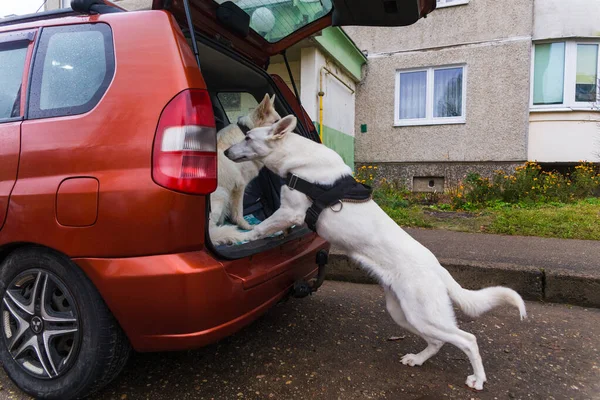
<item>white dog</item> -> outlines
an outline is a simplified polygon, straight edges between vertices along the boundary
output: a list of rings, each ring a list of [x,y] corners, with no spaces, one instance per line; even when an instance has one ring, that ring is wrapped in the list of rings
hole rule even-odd
[[[270,99],[268,93],[259,104],[249,115],[240,117],[237,124],[231,124],[220,130],[217,134],[218,172],[218,188],[211,196],[211,207],[209,231],[212,243],[216,245],[232,241],[231,236],[237,233],[237,226],[222,226],[227,218],[242,229],[251,230],[252,226],[244,219],[243,210],[244,193],[247,185],[256,177],[263,166],[259,159],[240,164],[233,162],[223,154],[225,150],[234,144],[244,139],[245,135],[239,125],[245,126],[248,130],[262,126],[270,126],[281,118],[274,108],[275,94]]]
[[[429,345],[418,354],[407,354],[401,360],[403,364],[414,366],[420,365],[438,352],[444,343],[451,343],[467,354],[475,374],[467,377],[466,384],[472,388],[482,391],[486,378],[475,336],[458,328],[452,306],[452,300],[468,315],[475,317],[501,304],[509,304],[518,308],[521,318],[526,316],[525,304],[520,296],[513,290],[502,287],[491,287],[476,291],[463,289],[439,263],[433,254],[404,231],[373,201],[360,203],[344,202],[340,210],[339,205],[326,209],[321,213],[316,226],[319,235],[342,250],[352,259],[378,278],[384,288],[387,310],[397,324],[422,337]],[[330,185],[340,178],[352,174],[351,170],[337,153],[325,146],[291,133],[296,125],[296,117],[287,116],[271,127],[258,128],[250,131],[242,142],[232,146],[224,153],[235,162],[258,160],[282,178],[291,173],[309,182],[324,185]],[[271,216],[249,232],[240,233],[239,240],[256,240],[293,225],[302,224],[311,201],[307,196],[284,185],[281,194],[281,207]]]

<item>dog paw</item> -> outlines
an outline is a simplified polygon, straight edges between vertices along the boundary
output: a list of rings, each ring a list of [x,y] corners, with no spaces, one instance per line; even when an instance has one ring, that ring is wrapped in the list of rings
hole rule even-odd
[[[482,377],[479,378],[475,375],[471,375],[467,377],[466,384],[468,387],[479,391],[483,390],[483,386],[486,381],[485,377],[481,378]]]
[[[402,364],[412,366],[420,366],[423,362],[419,356],[414,354],[405,354],[401,359]]]
[[[238,227],[244,230],[249,231],[253,229],[253,225],[249,224],[247,221],[243,220],[238,223]]]

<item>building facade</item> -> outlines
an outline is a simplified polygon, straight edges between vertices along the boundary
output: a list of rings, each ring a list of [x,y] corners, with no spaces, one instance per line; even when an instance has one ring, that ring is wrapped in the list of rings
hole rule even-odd
[[[427,18],[404,28],[344,28],[368,59],[363,80],[357,89],[356,128],[362,132],[356,135],[356,163],[378,164],[380,173],[417,190],[440,191],[456,183],[472,170],[490,175],[496,169],[509,170],[527,160],[551,163],[570,163],[594,158],[598,127],[595,98],[598,69],[598,45],[600,41],[600,0],[541,0],[529,1],[507,0],[438,0],[438,9]]]

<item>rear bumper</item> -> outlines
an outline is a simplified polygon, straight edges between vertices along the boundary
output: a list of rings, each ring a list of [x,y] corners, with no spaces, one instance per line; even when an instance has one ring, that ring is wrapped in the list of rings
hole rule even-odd
[[[318,270],[315,259],[317,251],[324,249],[328,250],[329,244],[314,234],[292,243],[273,249],[249,259],[221,262],[205,251],[131,258],[107,259],[73,259],[86,273],[95,285],[137,351],[156,351],[179,350],[201,347],[232,334],[258,317],[287,294],[295,281],[314,277]]]

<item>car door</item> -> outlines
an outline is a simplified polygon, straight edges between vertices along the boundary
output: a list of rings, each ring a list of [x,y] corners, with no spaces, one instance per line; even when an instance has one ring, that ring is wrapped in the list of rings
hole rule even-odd
[[[436,8],[436,0],[233,0],[188,0],[190,5],[190,15],[195,29],[224,43],[236,51],[249,57],[259,65],[264,66],[272,55],[279,54],[287,48],[329,26],[404,26],[413,24],[421,18],[425,17]],[[153,9],[163,9],[171,11],[180,22],[186,22],[183,1],[161,0],[153,0]]]
[[[4,225],[8,209],[10,195],[16,182],[19,162],[21,125],[23,120],[25,90],[27,83],[26,65],[28,65],[31,54],[31,45],[35,34],[35,30],[0,33],[0,230]]]

